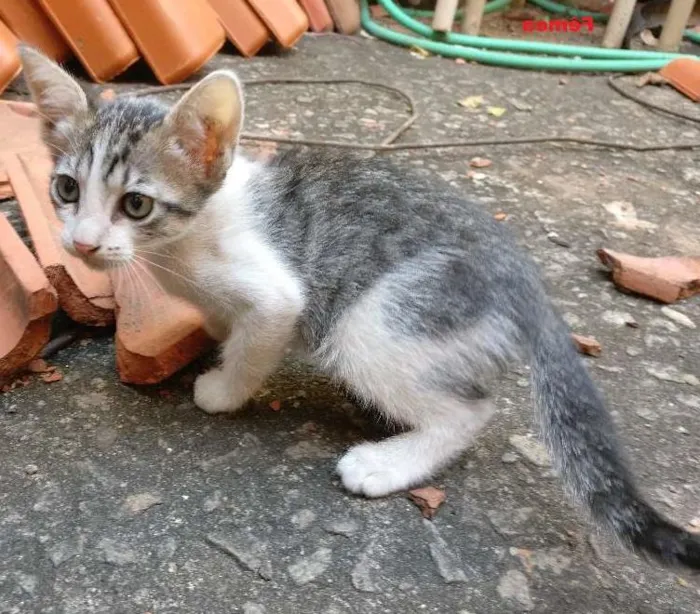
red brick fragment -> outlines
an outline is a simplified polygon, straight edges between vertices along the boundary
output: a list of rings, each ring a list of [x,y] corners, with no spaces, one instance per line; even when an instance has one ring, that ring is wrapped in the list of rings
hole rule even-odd
[[[678,58],[665,65],[659,72],[662,77],[677,90],[695,102],[700,101],[700,61],[690,58]]]
[[[594,338],[576,334],[572,334],[573,339],[579,351],[584,354],[598,357],[602,352],[602,348],[599,342]]]
[[[58,293],[60,305],[74,321],[93,326],[105,326],[114,323],[114,302],[110,279],[106,273],[90,269],[82,260],[69,254],[60,246],[58,238],[61,230],[61,224],[48,197],[48,186],[51,162],[42,155],[35,152],[20,156],[6,155],[2,157],[2,164],[7,172],[29,232],[34,248],[44,272]]]
[[[27,368],[30,362],[35,359],[50,337],[51,320],[58,307],[58,302],[56,293],[33,256],[4,215],[0,215],[0,323],[0,381],[5,385],[11,376]]]
[[[214,342],[203,329],[203,318],[200,312],[189,304],[166,294],[144,275],[137,288],[125,281],[126,277],[115,272],[113,278],[117,304],[116,357],[120,380],[125,383],[136,384],[154,384],[163,381],[187,365],[204,352],[213,347]]]
[[[430,486],[411,490],[408,495],[409,499],[415,503],[419,508],[424,518],[432,519],[435,515],[439,507],[443,504],[446,499],[445,491],[443,490]]]
[[[612,270],[612,277],[615,284],[620,288],[669,304],[696,294],[700,292],[700,257],[677,257],[671,256],[654,258],[640,257],[605,249],[598,249],[597,254],[602,263]]]

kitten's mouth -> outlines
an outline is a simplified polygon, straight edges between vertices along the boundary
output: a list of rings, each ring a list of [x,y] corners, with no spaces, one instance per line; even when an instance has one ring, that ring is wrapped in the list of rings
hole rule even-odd
[[[77,257],[87,265],[91,270],[103,272],[119,268],[128,263],[128,259],[107,259],[97,255],[89,255],[87,256],[69,251],[72,255]]]

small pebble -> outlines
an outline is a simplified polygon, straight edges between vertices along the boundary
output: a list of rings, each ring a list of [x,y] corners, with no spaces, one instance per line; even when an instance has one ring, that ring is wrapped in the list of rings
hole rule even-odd
[[[508,464],[517,462],[518,458],[518,455],[512,452],[507,452],[502,455],[501,459],[503,463],[508,463]]]
[[[671,320],[680,325],[690,329],[695,329],[696,325],[688,316],[678,311],[666,306],[661,307],[661,313]]]
[[[24,470],[27,475],[35,475],[38,471],[38,466],[34,464],[30,464],[26,466]]]

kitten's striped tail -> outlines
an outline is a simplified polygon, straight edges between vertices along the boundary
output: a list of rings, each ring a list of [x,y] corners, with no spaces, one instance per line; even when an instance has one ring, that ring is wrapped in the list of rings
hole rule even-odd
[[[644,500],[637,488],[619,449],[614,426],[598,390],[589,376],[573,342],[569,329],[560,317],[551,310],[547,310],[546,323],[529,333],[532,346],[532,377],[535,400],[545,441],[556,469],[575,498],[589,509],[595,522],[613,531],[626,545],[642,555],[647,555],[664,564],[684,566],[691,569],[700,569],[700,536],[691,534],[667,520]]]

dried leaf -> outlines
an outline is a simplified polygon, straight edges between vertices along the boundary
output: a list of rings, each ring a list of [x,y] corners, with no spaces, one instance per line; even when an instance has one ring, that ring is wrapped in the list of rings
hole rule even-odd
[[[584,354],[592,356],[599,356],[602,352],[602,348],[599,342],[594,338],[576,334],[571,334],[579,351]]]
[[[500,117],[506,113],[506,109],[501,107],[487,107],[487,112],[491,115],[496,117]]]
[[[427,487],[410,490],[407,497],[419,507],[424,518],[432,519],[435,515],[439,507],[444,503],[446,496],[444,491],[434,487],[431,486]]]
[[[412,45],[409,49],[411,55],[420,59],[424,59],[430,57],[430,53],[426,50],[416,45]]]
[[[466,108],[473,109],[478,109],[482,105],[484,101],[483,96],[479,95],[475,95],[473,96],[469,96],[459,101],[458,104]]]
[[[51,383],[63,380],[63,374],[59,371],[56,370],[52,372],[48,372],[40,374],[40,377],[44,383]]]
[[[637,87],[643,87],[647,85],[662,85],[667,83],[667,79],[657,72],[647,72],[640,77],[636,82]]]
[[[488,167],[492,165],[492,161],[486,158],[474,157],[469,162],[469,166],[476,168],[483,168]]]
[[[11,391],[19,387],[23,387],[28,386],[31,380],[29,375],[23,375],[4,385],[0,389],[3,393]]]

